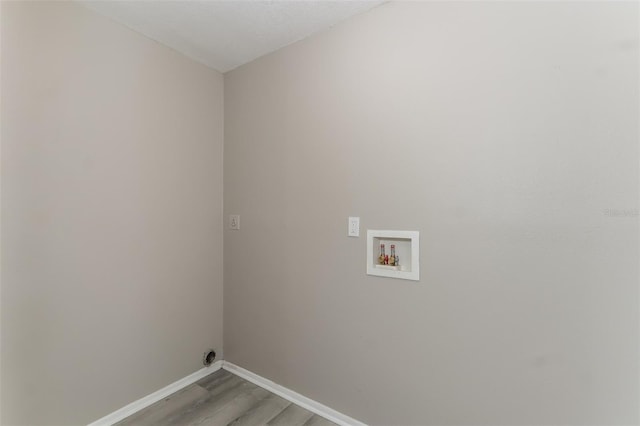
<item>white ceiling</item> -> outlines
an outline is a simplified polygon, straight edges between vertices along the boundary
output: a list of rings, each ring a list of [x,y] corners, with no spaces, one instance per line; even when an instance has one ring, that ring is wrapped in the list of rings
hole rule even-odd
[[[242,0],[229,1],[175,0],[137,0],[133,1],[77,0],[82,4],[149,37],[221,72],[225,72],[334,25],[343,20],[372,8],[384,2],[383,0],[299,1],[264,1]]]

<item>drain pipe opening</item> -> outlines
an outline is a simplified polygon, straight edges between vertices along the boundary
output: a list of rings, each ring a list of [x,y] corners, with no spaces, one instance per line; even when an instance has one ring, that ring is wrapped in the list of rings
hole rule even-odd
[[[216,357],[216,352],[212,349],[208,349],[210,350],[205,351],[203,358],[203,364],[208,367],[209,366],[213,363]]]

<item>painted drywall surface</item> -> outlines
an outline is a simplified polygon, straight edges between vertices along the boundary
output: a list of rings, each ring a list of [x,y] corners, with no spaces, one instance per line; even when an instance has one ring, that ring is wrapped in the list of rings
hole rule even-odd
[[[223,80],[222,75],[71,2],[2,2],[2,355],[2,424],[86,424],[201,368],[204,349],[222,346],[222,194]]]
[[[375,425],[568,424],[637,424],[639,403],[638,299],[638,5],[631,3],[485,2],[389,3],[328,31],[225,74],[225,214],[241,214],[242,230],[225,230],[225,353],[226,359],[361,420]],[[362,229],[421,230],[421,281],[417,283],[365,276],[365,238],[347,238],[347,216],[360,216]]]
[[[222,72],[227,71],[333,25],[352,16],[363,12],[380,4],[382,0],[317,1],[111,1],[79,0],[86,6],[110,17],[149,37],[184,53],[188,56]]]

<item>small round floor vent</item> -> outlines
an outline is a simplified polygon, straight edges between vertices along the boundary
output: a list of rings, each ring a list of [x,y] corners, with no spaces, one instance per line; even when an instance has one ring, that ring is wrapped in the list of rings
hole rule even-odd
[[[212,349],[208,349],[210,350],[205,351],[203,358],[203,364],[206,366],[210,366],[214,361],[216,357],[216,352]]]

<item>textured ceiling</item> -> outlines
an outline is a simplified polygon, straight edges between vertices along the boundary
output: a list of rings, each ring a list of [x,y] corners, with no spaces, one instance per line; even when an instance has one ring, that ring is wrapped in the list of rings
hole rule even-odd
[[[384,2],[379,0],[363,1],[255,1],[247,0],[225,1],[207,1],[185,0],[176,1],[156,0],[114,1],[78,0],[81,4],[145,35],[219,71],[225,72],[331,26],[347,18],[365,11]]]

